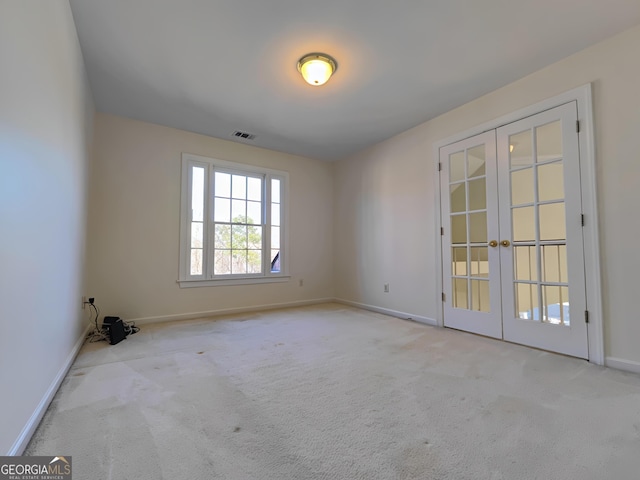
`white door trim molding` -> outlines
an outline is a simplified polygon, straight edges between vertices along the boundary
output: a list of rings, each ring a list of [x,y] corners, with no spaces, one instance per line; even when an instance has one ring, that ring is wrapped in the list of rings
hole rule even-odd
[[[585,264],[587,306],[589,313],[588,335],[589,349],[589,362],[603,366],[605,361],[604,346],[600,256],[597,201],[594,128],[593,126],[592,91],[591,83],[582,86],[469,129],[437,142],[433,146],[435,207],[436,211],[435,219],[436,249],[436,263],[438,270],[436,277],[436,286],[437,324],[443,327],[442,278],[442,253],[440,185],[438,170],[441,147],[505,125],[572,101],[577,102],[580,131],[579,140],[582,194],[582,206],[585,219],[585,224],[583,232]]]

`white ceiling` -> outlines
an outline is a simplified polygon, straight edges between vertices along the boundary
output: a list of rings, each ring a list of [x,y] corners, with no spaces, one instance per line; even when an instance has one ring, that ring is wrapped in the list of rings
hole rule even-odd
[[[419,124],[634,25],[640,23],[640,0],[631,0],[265,0],[70,0],[97,110],[227,139],[237,129],[257,135],[254,140],[241,142],[280,151],[326,160],[340,159]],[[303,81],[296,69],[297,60],[306,53],[318,51],[332,55],[338,62],[337,74],[323,87],[311,87]]]

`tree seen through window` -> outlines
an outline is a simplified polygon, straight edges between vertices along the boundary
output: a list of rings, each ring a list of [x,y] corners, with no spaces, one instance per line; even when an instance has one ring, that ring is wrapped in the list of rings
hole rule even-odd
[[[254,224],[253,220],[244,216],[233,217],[231,224],[215,224],[215,274],[239,274],[262,273],[262,227]]]

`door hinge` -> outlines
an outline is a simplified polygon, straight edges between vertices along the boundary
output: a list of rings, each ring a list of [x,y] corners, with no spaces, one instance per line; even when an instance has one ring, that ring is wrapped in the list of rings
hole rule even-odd
[[[581,226],[583,226],[584,228],[585,224],[585,218],[584,214],[581,214]]]
[[[579,133],[580,133],[580,122],[578,119],[576,122],[576,132]]]
[[[442,226],[440,230],[441,235],[444,235],[444,229]]]
[[[438,164],[438,171],[442,171],[442,164],[440,161]]]
[[[585,310],[585,323],[589,323],[589,314],[588,310]]]
[[[445,302],[446,302],[446,295],[443,291],[442,293],[442,301]]]

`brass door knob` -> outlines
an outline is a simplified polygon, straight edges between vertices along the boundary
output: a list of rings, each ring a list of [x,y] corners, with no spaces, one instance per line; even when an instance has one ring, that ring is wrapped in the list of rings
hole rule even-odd
[[[508,240],[502,240],[501,243],[502,246],[505,247],[509,247],[510,245],[510,241]]]
[[[492,240],[488,242],[488,245],[491,247],[497,247],[498,243],[496,240]]]

